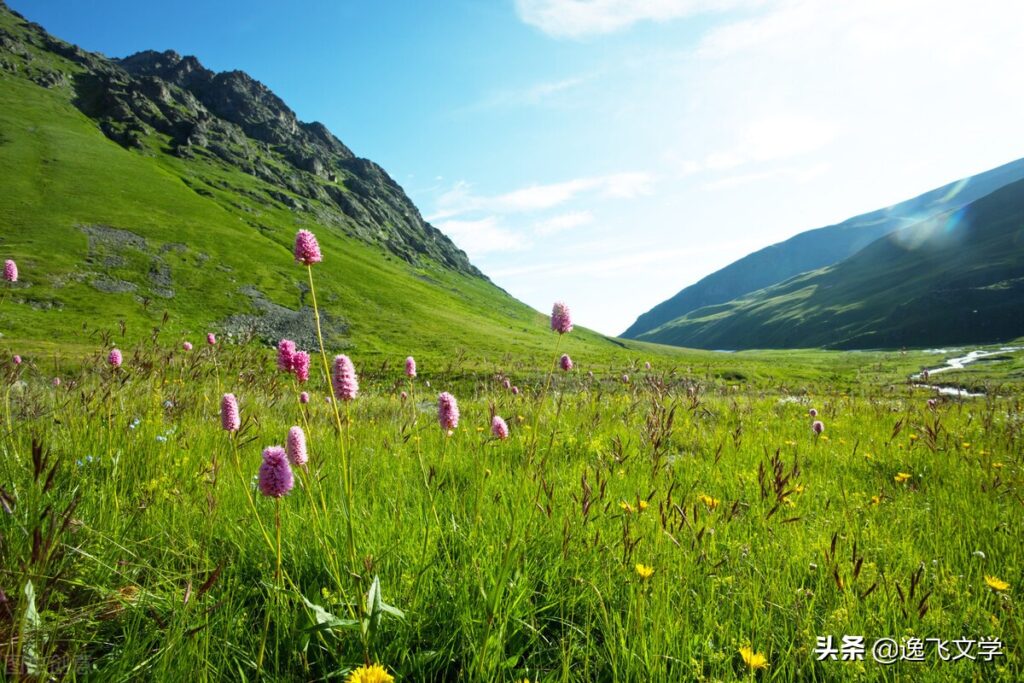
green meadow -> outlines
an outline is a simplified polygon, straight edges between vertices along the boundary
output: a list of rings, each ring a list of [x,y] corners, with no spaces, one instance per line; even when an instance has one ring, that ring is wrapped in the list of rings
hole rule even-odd
[[[926,400],[934,394],[908,385],[908,373],[943,359],[938,354],[789,352],[718,354],[657,349],[592,358],[576,354],[570,373],[552,364],[574,334],[550,334],[547,354],[487,356],[412,348],[420,373],[412,381],[402,373],[403,356],[370,363],[353,354],[362,390],[355,400],[334,404],[318,349],[307,385],[276,369],[273,349],[192,339],[196,348],[186,352],[177,338],[126,345],[121,369],[108,367],[105,346],[74,358],[27,354],[20,367],[7,363],[0,465],[0,652],[10,680],[264,680],[439,681],[1020,680],[1022,623],[1016,604],[1024,572],[1021,523],[1022,411],[1016,360],[986,364],[986,398]],[[262,496],[255,482],[264,447],[283,444],[293,424],[305,429],[310,461],[295,469],[295,488],[279,499]],[[820,660],[819,639],[831,636],[838,651],[843,636],[863,636],[862,658]],[[873,644],[887,637],[913,659],[918,642],[924,661],[875,662]],[[439,391],[456,396],[462,417],[450,434],[437,423]],[[243,427],[232,434],[220,428],[220,395],[237,395]],[[491,414],[502,416],[511,428],[507,441],[491,435]],[[811,407],[825,428],[817,437],[812,430]],[[367,675],[367,664],[380,664],[388,675]]]

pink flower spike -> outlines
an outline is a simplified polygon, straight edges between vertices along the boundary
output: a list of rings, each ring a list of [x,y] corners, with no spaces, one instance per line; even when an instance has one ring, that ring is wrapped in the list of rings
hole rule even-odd
[[[114,370],[118,369],[122,366],[123,358],[122,353],[119,349],[115,348],[110,351],[108,358],[108,362]]]
[[[454,396],[447,392],[442,392],[438,397],[438,420],[442,429],[450,431],[456,429],[458,425],[460,415],[456,400]]]
[[[818,412],[815,408],[811,408],[808,412],[809,416],[813,418],[818,416]]]
[[[212,346],[216,345],[217,341],[215,336],[214,333],[210,332],[208,333],[207,334],[207,341],[208,345]]]
[[[817,420],[812,423],[812,430],[816,435],[820,435],[824,430],[824,426],[823,422]]]
[[[52,386],[57,387],[61,386],[61,379],[58,377],[54,377],[52,380]]]
[[[304,383],[309,379],[310,365],[310,357],[308,353],[303,351],[296,351],[292,358],[292,369],[297,379],[300,383]]]
[[[296,346],[293,341],[286,339],[281,339],[278,345],[277,365],[279,370],[286,372],[292,372],[293,368],[293,359],[296,352]]]
[[[572,331],[573,325],[569,308],[564,302],[556,302],[553,306],[551,321],[551,329],[560,334],[564,334]]]
[[[13,362],[16,366],[22,364],[22,360],[21,356],[17,354],[13,356]]]
[[[318,243],[314,234],[307,230],[299,230],[295,239],[294,252],[295,260],[299,263],[308,266],[322,261],[322,255]]]
[[[511,383],[510,379],[506,378],[503,381],[503,385],[505,389],[511,389]]]
[[[237,400],[234,394],[230,393],[223,394],[221,405],[221,419],[223,430],[230,432],[237,432],[241,427],[239,408]]]
[[[192,343],[188,341],[185,341],[182,346],[184,351],[190,351],[194,348],[193,347]]]
[[[518,386],[512,386],[511,389],[511,393],[514,395],[518,395],[520,392]]]
[[[650,362],[648,361],[646,362],[645,363],[645,370],[650,370],[651,368],[652,367]]]
[[[496,415],[492,417],[491,430],[493,436],[501,440],[507,439],[509,435],[509,429],[504,419]]]
[[[573,369],[573,362],[568,354],[563,354],[560,359],[559,364],[561,369],[567,372]]]
[[[355,399],[358,393],[359,387],[354,365],[347,355],[339,355],[334,358],[333,379],[333,387],[335,396],[341,400],[349,401]]]
[[[407,400],[408,398],[408,394],[405,390],[400,393],[400,398],[403,402]]]
[[[308,404],[310,399],[308,392],[302,391],[299,396],[299,400],[300,404]]]
[[[18,269],[15,261],[11,259],[7,259],[4,264],[4,279],[9,282],[17,282],[18,278]]]
[[[416,361],[412,356],[408,356],[405,361],[405,373],[407,377],[411,378],[415,378],[417,376],[417,372]]]
[[[301,427],[297,426],[292,426],[288,433],[286,444],[286,452],[291,463],[296,466],[302,466],[306,464],[308,459],[305,435]]]
[[[258,478],[259,489],[265,496],[279,498],[288,493],[294,487],[294,476],[288,462],[285,450],[279,446],[270,446],[263,451],[263,462],[259,469]]]

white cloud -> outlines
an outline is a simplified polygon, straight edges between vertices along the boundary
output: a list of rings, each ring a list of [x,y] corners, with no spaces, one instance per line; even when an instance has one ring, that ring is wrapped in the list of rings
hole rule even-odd
[[[454,113],[473,113],[483,110],[505,107],[539,106],[552,103],[560,96],[577,89],[582,85],[591,80],[592,76],[577,76],[556,80],[545,81],[522,87],[513,87],[494,90],[488,92],[478,101],[462,109],[456,109]]]
[[[522,21],[554,37],[580,38],[585,36],[607,34],[626,28],[640,21],[664,22],[706,12],[718,12],[744,5],[758,4],[756,0],[516,0],[516,10]]]
[[[540,221],[534,225],[534,231],[537,235],[544,236],[548,236],[569,230],[589,224],[593,221],[593,214],[589,211],[584,210],[562,214],[546,219]]]
[[[760,163],[781,160],[814,152],[824,148],[834,140],[839,129],[838,124],[806,114],[778,113],[756,119],[742,125],[736,136],[737,140],[732,148],[708,154],[703,166],[710,170],[727,170],[752,162]]]
[[[579,178],[551,184],[533,185],[495,196],[482,196],[473,194],[469,183],[460,181],[437,199],[435,212],[427,220],[435,221],[475,212],[505,215],[515,213],[535,212],[554,208],[579,197],[629,199],[652,193],[654,178],[648,173],[632,172],[593,177]]]
[[[449,220],[440,222],[437,226],[474,260],[488,253],[514,251],[530,248],[531,244],[512,231],[500,225],[497,217],[490,216],[477,220]]]

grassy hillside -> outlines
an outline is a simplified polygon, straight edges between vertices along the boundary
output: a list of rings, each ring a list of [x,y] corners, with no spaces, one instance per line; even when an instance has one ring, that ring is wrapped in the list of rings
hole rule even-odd
[[[415,346],[446,354],[462,348],[471,355],[531,354],[552,344],[543,317],[469,269],[442,264],[427,251],[410,260],[384,243],[369,242],[364,233],[385,229],[333,212],[326,201],[302,197],[291,176],[311,185],[327,185],[325,180],[286,166],[274,153],[247,140],[274,172],[254,175],[200,149],[186,156],[171,154],[172,138],[150,127],[137,137],[138,146],[123,146],[111,140],[79,106],[95,57],[54,40],[0,7],[0,256],[17,260],[22,276],[0,303],[0,328],[6,348],[43,355],[47,349],[97,345],[106,332],[127,343],[149,337],[158,328],[163,338],[197,339],[208,330],[269,342],[285,335],[312,346],[312,312],[305,271],[290,258],[294,234],[301,227],[316,232],[326,257],[314,270],[330,347],[366,354],[403,354]],[[583,331],[567,343],[567,350],[622,350],[620,344]],[[358,184],[355,175],[345,175],[341,186],[367,194],[384,191]],[[379,216],[380,199],[371,195],[363,204]],[[277,173],[295,188],[269,183]]]
[[[855,217],[836,225],[803,232],[785,241],[757,251],[700,280],[642,315],[622,336],[629,338],[639,338],[657,328],[700,308],[726,303],[808,271],[816,270],[842,261],[885,235],[924,220],[959,208],[1007,184],[1024,178],[1024,158],[980,174],[951,183],[899,204]]]
[[[875,348],[936,345],[1007,340],[1024,335],[1024,181],[1015,182],[961,209],[886,236],[838,265],[801,275],[727,304],[702,308],[640,337],[651,341],[707,348],[788,348],[800,347]]]

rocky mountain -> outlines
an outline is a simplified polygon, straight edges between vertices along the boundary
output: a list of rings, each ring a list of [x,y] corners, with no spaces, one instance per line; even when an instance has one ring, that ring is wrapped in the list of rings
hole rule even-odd
[[[119,60],[86,51],[48,34],[42,27],[9,10],[0,0],[0,259],[16,259],[21,275],[16,283],[6,283],[0,313],[0,347],[30,359],[37,353],[168,336],[196,342],[210,329],[228,338],[273,343],[284,336],[309,349],[317,342],[308,272],[293,261],[292,246],[297,229],[312,229],[320,241],[325,260],[314,268],[316,292],[328,345],[361,357],[382,356],[381,362],[413,352],[482,359],[551,348],[545,318],[491,283],[446,236],[427,223],[402,189],[380,166],[355,154],[320,123],[305,123],[266,86],[242,72],[213,73],[196,59],[171,52],[143,52]],[[579,328],[565,344],[570,353],[619,353],[624,345]]]
[[[1024,335],[1024,180],[1008,184],[963,207],[934,216],[884,236],[839,263],[795,277],[722,304],[699,308],[641,335],[641,339],[697,348],[727,349],[821,347],[851,349],[914,347],[1005,342]]]
[[[186,159],[205,157],[265,181],[271,187],[259,199],[266,204],[277,203],[299,213],[307,213],[319,224],[332,226],[371,244],[378,244],[411,264],[425,256],[460,272],[483,276],[445,235],[425,221],[405,192],[379,165],[356,156],[321,123],[302,123],[291,109],[267,87],[240,70],[214,74],[194,57],[170,52],[145,51],[122,59],[109,59],[54,38],[37,24],[25,22],[19,31],[0,30],[0,67],[16,74],[20,60],[27,60],[23,70],[37,83],[45,86],[70,85],[75,92],[74,104],[97,123],[104,135],[126,148],[143,151],[146,139],[158,136],[165,152]],[[33,58],[38,50],[61,56],[78,67],[73,73]],[[193,189],[200,193],[209,190],[198,183]]]
[[[839,224],[802,232],[787,240],[752,253],[691,285],[643,314],[622,335],[628,338],[654,338],[649,335],[653,330],[700,308],[725,303],[803,273],[835,264],[855,254],[883,236],[921,221],[959,208],[1008,184],[1024,178],[1024,158],[982,173],[950,183],[895,205],[851,218]]]

